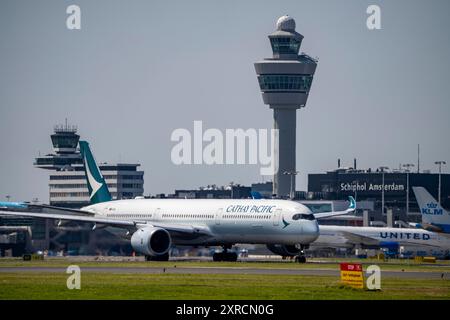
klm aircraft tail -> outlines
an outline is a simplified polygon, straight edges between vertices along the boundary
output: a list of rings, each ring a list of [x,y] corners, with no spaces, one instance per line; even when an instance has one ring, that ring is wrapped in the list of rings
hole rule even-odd
[[[417,200],[422,217],[422,223],[424,228],[447,233],[450,233],[450,213],[443,209],[441,205],[435,200],[425,188],[421,187],[412,187]]]
[[[85,141],[79,141],[80,149],[83,160],[88,188],[90,197],[91,204],[93,204],[110,201],[112,200],[112,198],[105,181],[94,158],[89,146],[89,143]]]

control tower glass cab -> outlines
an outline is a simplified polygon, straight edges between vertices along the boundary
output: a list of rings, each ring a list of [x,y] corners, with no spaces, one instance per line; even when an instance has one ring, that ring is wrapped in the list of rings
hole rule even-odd
[[[254,64],[264,104],[269,105],[274,111],[274,129],[278,129],[279,137],[276,143],[275,163],[278,168],[278,172],[274,174],[273,193],[279,197],[288,197],[295,189],[295,177],[289,176],[295,173],[296,163],[296,110],[300,108],[305,107],[317,64],[316,60],[304,53],[299,54],[303,36],[295,31],[296,25],[295,20],[287,15],[279,18],[276,25],[276,31],[268,36],[272,47],[273,57],[265,59]]]
[[[61,170],[74,170],[73,165],[82,165],[83,163],[80,152],[77,148],[80,137],[77,133],[77,128],[78,127],[66,124],[64,125],[56,125],[54,128],[54,132],[51,136],[51,139],[54,153],[43,156],[35,157],[34,166],[38,168],[60,171]]]
[[[65,124],[67,125],[56,125],[54,128],[54,132],[51,136],[54,152],[57,154],[66,154],[75,153],[77,148],[80,136],[76,134],[77,130],[76,126],[72,126]]]

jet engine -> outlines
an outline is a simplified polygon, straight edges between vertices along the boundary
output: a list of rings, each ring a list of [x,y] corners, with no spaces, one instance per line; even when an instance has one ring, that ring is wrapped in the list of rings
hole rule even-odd
[[[283,256],[295,256],[299,255],[302,249],[301,248],[296,246],[297,245],[288,245],[274,244],[270,244],[266,246],[270,251],[276,254]]]
[[[148,256],[160,256],[166,254],[169,250],[172,242],[168,231],[162,228],[148,227],[139,229],[132,235],[131,240],[131,245],[135,251]]]

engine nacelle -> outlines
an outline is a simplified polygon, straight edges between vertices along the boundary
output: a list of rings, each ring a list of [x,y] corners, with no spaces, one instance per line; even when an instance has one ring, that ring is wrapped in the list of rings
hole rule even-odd
[[[139,229],[132,235],[131,240],[131,245],[135,251],[145,255],[156,256],[162,255],[166,254],[169,250],[172,242],[168,231],[162,228],[147,227]]]
[[[288,245],[274,244],[270,244],[266,246],[270,251],[276,254],[283,256],[296,256],[300,254],[301,249],[294,245]]]
[[[412,223],[410,222],[408,223],[409,227],[414,228],[419,228],[419,229],[423,228],[421,224],[417,223]]]

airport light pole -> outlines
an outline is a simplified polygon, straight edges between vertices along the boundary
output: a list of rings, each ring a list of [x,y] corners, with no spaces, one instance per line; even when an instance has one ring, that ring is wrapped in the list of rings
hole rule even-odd
[[[356,202],[357,199],[357,189],[359,181],[358,180],[354,180],[352,183],[354,186],[354,198]]]
[[[403,164],[403,167],[406,168],[407,187],[406,188],[406,213],[408,216],[409,210],[409,178],[410,168],[414,167],[414,164],[413,164],[407,163],[409,164]]]
[[[284,171],[283,174],[286,175],[290,175],[291,179],[290,180],[290,198],[291,200],[294,199],[295,195],[294,194],[294,189],[293,185],[294,177],[300,172],[296,171]]]
[[[439,175],[438,192],[438,203],[441,204],[441,169],[442,165],[444,165],[447,163],[444,161],[436,161],[435,164],[439,166]]]
[[[384,199],[385,185],[385,170],[389,169],[389,168],[385,166],[381,166],[380,168],[379,166],[379,170],[381,170],[382,174],[382,203],[381,208],[382,214],[384,214],[385,198]]]

